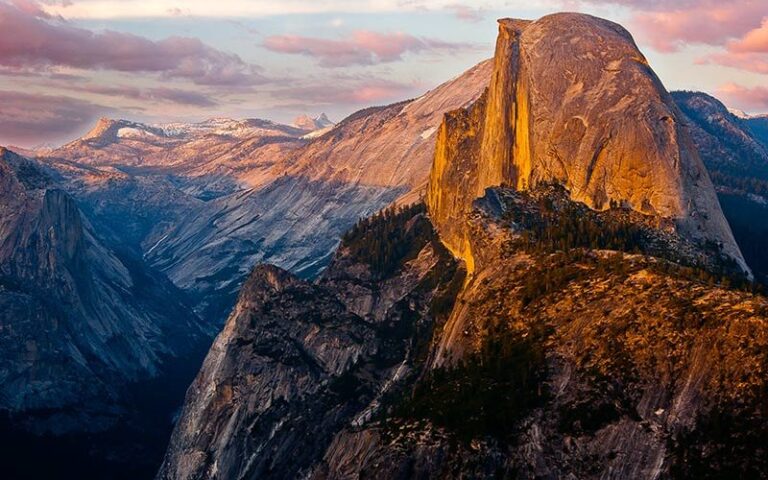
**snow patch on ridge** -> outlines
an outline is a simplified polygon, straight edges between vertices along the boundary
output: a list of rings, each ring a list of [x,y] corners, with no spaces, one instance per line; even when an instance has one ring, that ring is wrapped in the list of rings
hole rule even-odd
[[[429,138],[437,131],[437,127],[432,127],[420,133],[421,138],[425,140]]]

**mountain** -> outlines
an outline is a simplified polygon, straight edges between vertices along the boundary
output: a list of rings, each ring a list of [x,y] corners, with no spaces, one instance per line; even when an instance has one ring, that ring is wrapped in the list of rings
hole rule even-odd
[[[310,132],[327,129],[336,124],[327,117],[325,113],[321,113],[318,117],[313,118],[307,115],[302,115],[293,120],[292,126]]]
[[[765,145],[768,145],[768,114],[762,114],[754,115],[748,114],[740,110],[729,108],[728,111],[740,120],[742,124],[747,126],[752,134]],[[700,92],[684,92],[687,93],[700,94]]]
[[[376,412],[375,404],[401,377],[413,375],[409,364],[420,355],[428,338],[430,306],[456,275],[461,280],[456,263],[437,240],[422,208],[414,208],[399,216],[403,221],[390,231],[409,250],[396,254],[391,261],[397,268],[372,270],[365,257],[378,252],[364,248],[363,242],[345,241],[320,280],[312,284],[274,266],[257,266],[244,285],[233,313],[213,346],[197,379],[188,391],[186,403],[158,478],[286,478],[301,476],[331,440],[334,432],[353,422],[363,423]],[[363,232],[359,231],[366,238],[384,231]],[[369,227],[376,229],[381,222],[372,222]]]
[[[239,289],[251,269],[258,263],[271,263],[290,270],[305,278],[316,276],[328,263],[342,234],[361,217],[367,216],[404,196],[415,199],[423,192],[434,149],[434,135],[445,111],[464,105],[481,95],[490,71],[490,62],[485,62],[417,99],[388,106],[365,109],[350,116],[322,135],[291,151],[270,168],[275,177],[260,186],[206,202],[165,234],[146,254],[151,264],[165,272],[175,284],[201,300],[198,309],[204,317],[223,321],[234,303]]]
[[[768,148],[756,131],[754,121],[758,121],[761,117],[740,117],[733,114],[717,99],[701,92],[674,92],[673,97],[686,116],[694,143],[715,184],[722,207],[746,260],[757,276],[765,282],[768,277],[768,255],[763,247],[768,241],[768,226],[756,220],[768,216]]]
[[[700,92],[673,92],[673,97],[689,121],[692,136],[703,161],[714,176],[716,181],[727,182],[721,175],[732,177],[748,177],[768,179],[768,148],[752,130],[750,118],[740,118],[734,115],[716,98]]]
[[[504,184],[523,189],[547,182],[561,183],[571,192],[572,198],[600,210],[615,202],[638,211],[671,219],[691,240],[715,243],[744,269],[748,269],[720,208],[714,189],[671,96],[667,93],[626,30],[614,24],[587,16],[555,15],[532,23],[515,20],[501,20],[492,80],[487,95],[469,109],[451,112],[440,128],[427,200],[433,220],[449,248],[471,265],[472,261],[461,220],[487,187]],[[564,43],[554,44],[550,38],[562,38]]]
[[[596,215],[591,232],[616,232],[592,249],[559,250],[533,232],[566,232],[590,210],[569,200],[567,193],[538,188],[526,196],[510,189],[492,190],[474,212],[473,249],[484,258],[467,284],[464,270],[440,244],[419,207],[363,221],[346,236],[330,266],[314,284],[271,266],[257,267],[245,285],[235,308],[190,389],[158,479],[247,478],[435,478],[562,477],[596,478],[613,471],[617,478],[655,478],[670,473],[761,472],[765,421],[759,412],[764,378],[768,304],[765,298],[709,282],[710,272],[678,266],[676,237],[649,224],[625,222],[636,213],[624,209]],[[562,218],[536,210],[549,200]],[[638,254],[643,248],[659,256]],[[448,354],[454,363],[443,366]]]
[[[753,134],[763,145],[768,146],[768,115],[762,115],[758,116],[753,116],[744,120],[744,124],[745,122]]]
[[[369,215],[396,200],[412,201],[423,194],[434,149],[434,135],[445,111],[468,104],[481,94],[490,73],[490,62],[484,62],[464,74],[414,100],[361,110],[339,123],[308,134],[306,130],[253,119],[243,121],[216,119],[196,124],[170,124],[148,125],[128,121],[102,119],[87,136],[38,157],[60,186],[73,196],[107,242],[123,244],[162,272],[196,301],[195,310],[212,324],[220,325],[234,304],[239,289],[252,267],[261,262],[270,262],[289,269],[303,277],[313,277],[327,265],[342,233],[361,217]],[[315,120],[325,125],[328,118],[321,115]]]
[[[16,438],[18,449],[23,436],[30,434],[67,443],[74,437],[104,433],[117,428],[133,411],[130,389],[134,385],[164,376],[178,362],[194,362],[200,348],[206,345],[212,333],[188,306],[185,296],[162,275],[148,268],[130,252],[111,248],[100,241],[72,198],[62,190],[34,162],[0,148],[0,324],[0,413],[3,420],[0,435],[3,439]],[[8,448],[2,454],[33,455]]]
[[[157,479],[269,478],[759,478],[766,468],[768,299],[754,290],[686,126],[686,121],[621,26],[581,14],[557,14],[532,22],[502,19],[490,87],[474,102],[446,115],[439,130],[426,203],[388,209],[358,223],[345,235],[328,268],[312,283],[271,265],[255,268],[188,394]],[[571,73],[550,76],[548,67]]]
[[[221,117],[198,123],[185,124],[179,123],[148,125],[122,120],[101,119],[91,131],[81,138],[42,156],[54,163],[59,159],[102,169],[115,168],[134,177],[152,177],[171,180],[184,192],[199,198],[207,199],[258,185],[263,182],[262,176],[277,158],[284,156],[282,147],[289,148],[301,142],[300,137],[308,132],[296,128],[258,119],[233,120]]]

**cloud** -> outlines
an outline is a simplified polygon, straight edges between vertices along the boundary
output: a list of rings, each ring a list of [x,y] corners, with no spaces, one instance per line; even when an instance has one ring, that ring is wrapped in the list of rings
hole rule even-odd
[[[10,144],[27,147],[46,142],[55,142],[73,137],[85,130],[99,117],[112,110],[108,107],[69,97],[32,94],[15,91],[0,91],[0,144]]]
[[[481,22],[484,18],[484,14],[482,9],[469,7],[469,6],[461,4],[454,4],[446,6],[446,9],[453,11],[456,18],[463,21],[473,23]]]
[[[641,41],[647,42],[654,48],[662,52],[674,52],[691,45],[706,45],[720,48],[721,50],[697,59],[697,64],[717,64],[757,73],[768,74],[768,9],[764,0],[677,0],[673,1],[659,0],[575,0],[581,5],[620,5],[633,10],[628,25]]]
[[[274,95],[279,98],[283,98],[316,105],[326,105],[365,106],[386,104],[410,98],[420,90],[420,85],[413,83],[403,83],[389,80],[370,77],[340,77],[323,85],[318,84],[292,87],[275,91]]]
[[[268,37],[264,40],[264,47],[274,52],[288,54],[300,54],[317,59],[321,67],[342,67],[354,65],[373,65],[401,60],[404,54],[431,51],[442,52],[471,49],[472,45],[461,43],[455,43],[415,36],[401,32],[393,33],[381,33],[365,30],[358,30],[351,33],[348,37],[336,40],[294,35],[276,35]]]
[[[60,66],[80,69],[113,70],[124,72],[156,73],[164,78],[186,79],[200,85],[220,85],[241,86],[262,83],[264,79],[257,73],[255,67],[244,62],[236,55],[223,52],[206,45],[200,39],[184,37],[172,37],[157,41],[150,40],[136,35],[112,31],[95,32],[73,26],[59,19],[52,18],[40,10],[39,4],[26,0],[16,0],[15,4],[0,3],[0,66],[19,69],[43,69]]]
[[[738,53],[768,53],[768,18],[765,18],[759,27],[750,31],[740,39],[729,43],[728,47],[730,51]],[[765,13],[768,14],[768,9]]]
[[[628,23],[631,30],[658,50],[665,52],[676,51],[688,44],[723,45],[728,40],[740,37],[760,24],[766,13],[765,2],[758,0],[677,0],[673,1],[661,0],[582,0],[581,4],[602,5],[619,5],[632,9],[633,13]]]
[[[748,31],[745,35],[738,39],[727,42],[725,47],[725,51],[711,54],[697,60],[697,63],[702,64],[712,63],[760,74],[768,74],[768,18],[762,21],[760,27]]]
[[[746,87],[733,83],[729,83],[718,88],[717,92],[717,96],[722,99],[729,105],[747,111],[763,111],[768,109],[768,88],[759,86],[751,88]]]
[[[164,87],[143,89],[127,86],[112,86],[88,85],[86,86],[75,86],[67,88],[71,91],[124,98],[149,102],[156,102],[173,103],[181,105],[204,107],[211,107],[219,104],[210,97],[202,93],[188,90]]]
[[[716,64],[760,74],[768,74],[768,56],[761,54],[755,54],[745,53],[747,54],[725,52],[727,53],[717,53],[708,55],[697,59],[696,64]]]
[[[123,18],[145,18],[172,17],[175,9],[181,4],[185,13],[192,16],[225,18],[244,17],[252,18],[278,15],[358,13],[366,14],[388,12],[425,11],[441,11],[448,5],[459,2],[455,0],[377,0],[373,1],[357,0],[284,0],[280,1],[256,0],[230,0],[215,2],[208,0],[122,0],[75,0],[68,7],[55,6],[45,9],[52,13],[62,14],[70,18],[108,19]],[[482,3],[490,9],[513,11],[520,8],[531,7],[531,0],[487,0]],[[537,0],[536,5],[542,8],[553,7],[557,4],[557,0]]]

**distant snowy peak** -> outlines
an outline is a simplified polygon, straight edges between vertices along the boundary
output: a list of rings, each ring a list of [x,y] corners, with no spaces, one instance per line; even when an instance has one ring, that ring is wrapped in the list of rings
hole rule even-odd
[[[211,135],[222,136],[240,139],[251,138],[259,136],[268,137],[299,137],[306,134],[306,130],[261,119],[245,119],[239,120],[227,118],[213,118],[201,122],[191,123],[178,122],[159,124],[147,124],[126,120],[102,118],[97,123],[90,131],[73,143],[84,142],[97,146],[103,146],[123,140],[131,140],[147,142],[156,142],[180,140],[191,140]]]
[[[745,120],[762,119],[768,119],[768,114],[750,114],[738,109],[732,108],[727,108],[730,113],[738,118]]]
[[[79,140],[99,144],[106,144],[114,142],[121,138],[152,137],[164,137],[165,135],[162,129],[145,124],[124,120],[118,120],[106,118],[101,118],[94,127]]]
[[[296,118],[292,125],[303,130],[311,132],[327,129],[335,125],[335,123],[330,120],[325,113],[322,113],[318,116],[313,118],[307,115],[302,115]]]
[[[261,119],[246,119],[238,120],[226,118],[213,118],[199,123],[173,123],[157,125],[169,136],[184,137],[192,135],[220,135],[238,138],[249,138],[257,135],[264,136],[283,136],[298,137],[305,133],[297,128]]]
[[[741,110],[733,108],[728,108],[728,111],[733,115],[738,118],[744,119],[748,119],[752,116]]]

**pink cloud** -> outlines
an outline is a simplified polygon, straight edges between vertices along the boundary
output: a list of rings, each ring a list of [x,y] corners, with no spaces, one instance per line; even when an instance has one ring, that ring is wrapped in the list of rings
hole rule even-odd
[[[474,23],[481,21],[485,18],[482,10],[478,8],[473,8],[466,5],[460,4],[453,4],[446,6],[446,9],[453,11],[454,14],[457,19],[467,22]]]
[[[743,37],[727,42],[725,46],[725,51],[709,55],[698,60],[698,63],[713,63],[729,67],[761,74],[768,74],[768,19],[765,19],[760,26],[747,32]]]
[[[210,97],[202,93],[188,90],[164,87],[142,89],[128,86],[113,86],[87,85],[85,86],[71,86],[67,88],[71,91],[117,97],[121,97],[129,99],[150,102],[175,103],[174,104],[204,107],[211,107],[217,105],[217,102]]]
[[[300,86],[283,89],[275,92],[276,97],[291,99],[300,102],[323,105],[369,106],[373,104],[387,104],[402,100],[410,97],[420,90],[420,86],[414,83],[402,83],[389,80],[369,77],[352,78],[346,77],[340,77],[333,82],[323,85]]]
[[[749,111],[760,111],[768,109],[768,88],[764,87],[757,87],[749,88],[733,83],[729,83],[718,88],[717,95],[725,101],[730,106]]]
[[[768,74],[768,8],[764,0],[678,0],[674,1],[656,0],[575,0],[585,4],[606,4],[621,5],[633,10],[629,25],[640,41],[646,42],[659,51],[672,52],[689,45],[698,44],[722,47],[722,51],[697,59],[698,64],[712,63],[757,73]]]
[[[587,4],[607,4],[620,5],[633,9],[634,13],[629,22],[630,29],[638,34],[638,38],[647,42],[660,51],[668,52],[677,50],[687,44],[723,45],[729,40],[739,38],[760,25],[764,17],[768,14],[765,3],[760,0],[687,0],[666,1],[660,0],[581,0]]]
[[[768,53],[768,18],[765,18],[760,27],[750,31],[742,38],[736,41],[732,42],[728,45],[730,51],[740,53],[753,53],[757,52],[764,53]]]
[[[339,67],[355,65],[371,65],[401,60],[403,55],[407,53],[416,53],[424,51],[444,51],[461,50],[471,48],[468,44],[447,42],[439,40],[418,37],[404,33],[381,33],[364,30],[359,30],[354,32],[347,38],[336,40],[293,35],[278,35],[267,37],[264,42],[265,48],[278,53],[306,55],[318,59],[320,67]]]
[[[632,23],[645,38],[656,48],[662,51],[673,51],[685,44],[694,44],[721,45],[731,38],[737,37],[752,28],[761,17],[755,17],[755,9],[743,9],[735,8],[727,3],[723,3],[724,7],[703,8],[690,10],[685,9],[661,12],[645,12],[639,13],[633,18]]]
[[[15,91],[0,91],[0,144],[13,144],[27,147],[44,142],[54,142],[72,137],[80,133],[94,122],[98,117],[111,112],[111,108],[70,97],[32,94]]]
[[[32,16],[43,18],[51,18],[41,7],[38,3],[32,0],[11,0],[11,4],[16,7],[20,11]]]
[[[249,85],[261,82],[263,78],[255,71],[254,67],[245,63],[236,55],[226,53],[208,46],[198,39],[185,37],[173,37],[158,41],[153,41],[136,35],[112,31],[94,32],[73,26],[63,21],[49,18],[36,3],[28,0],[15,0],[14,4],[0,3],[0,66],[21,69],[45,69],[54,66],[62,66],[83,69],[102,69],[126,72],[145,72],[156,73],[165,78],[184,78],[201,85]]]
[[[697,64],[715,64],[761,74],[768,74],[768,56],[761,54],[725,52],[712,54],[701,58],[697,60]]]

